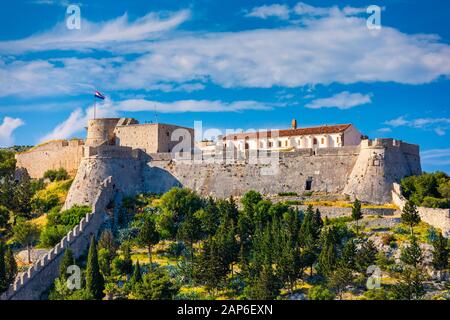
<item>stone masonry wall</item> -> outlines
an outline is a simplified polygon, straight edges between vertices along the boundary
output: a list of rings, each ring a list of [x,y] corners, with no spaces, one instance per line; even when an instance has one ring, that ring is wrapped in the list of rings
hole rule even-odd
[[[299,152],[285,153],[279,153],[279,163],[274,166],[268,163],[271,158],[261,158],[260,164],[252,164],[247,160],[237,160],[233,163],[194,163],[190,160],[183,161],[175,160],[169,160],[164,157],[154,157],[144,173],[144,190],[148,192],[165,192],[173,186],[180,185],[195,190],[203,195],[211,195],[219,197],[239,196],[251,189],[256,190],[264,194],[276,194],[282,192],[296,192],[301,193],[305,191],[307,179],[312,179],[312,190],[338,193],[342,191],[347,181],[347,177],[352,169],[358,155],[359,147],[343,147],[341,148],[320,149],[315,152],[311,149],[303,150]],[[266,174],[265,170],[278,167],[278,171],[273,174]]]
[[[111,176],[98,186],[97,191],[98,191],[92,207],[92,212],[86,215],[76,227],[72,230],[52,249],[43,257],[34,263],[26,272],[19,274],[14,282],[6,292],[1,296],[1,300],[37,300],[41,299],[43,295],[51,286],[59,273],[59,266],[65,250],[69,248],[73,253],[75,258],[82,256],[86,251],[89,245],[91,236],[96,236],[107,217],[106,208],[114,196],[115,191],[112,177]]]
[[[433,226],[442,230],[443,234],[446,238],[450,238],[450,209],[440,209],[421,207],[417,207],[420,216],[423,221]],[[392,193],[393,202],[402,210],[407,200],[403,197],[401,191],[401,187],[398,183],[394,183]]]
[[[73,140],[69,141],[61,140],[59,141],[54,141],[43,144],[25,152],[19,153],[16,156],[18,168],[25,168],[30,176],[30,177],[35,179],[42,178],[44,174],[47,170],[53,170],[63,168],[73,177],[76,173],[82,158],[83,158],[83,148],[84,142],[81,140]]]

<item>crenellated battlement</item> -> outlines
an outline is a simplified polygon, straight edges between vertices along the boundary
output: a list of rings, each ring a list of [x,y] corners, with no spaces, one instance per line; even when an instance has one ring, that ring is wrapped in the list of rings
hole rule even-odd
[[[115,189],[111,175],[101,183],[96,198],[92,207],[92,212],[87,214],[60,242],[45,255],[34,263],[27,271],[18,275],[13,283],[1,297],[0,300],[32,300],[39,299],[41,294],[49,288],[58,274],[59,264],[65,250],[70,248],[73,252],[76,259],[83,254],[89,244],[90,236],[97,233],[104,221],[105,217],[105,209],[109,203],[113,198]]]

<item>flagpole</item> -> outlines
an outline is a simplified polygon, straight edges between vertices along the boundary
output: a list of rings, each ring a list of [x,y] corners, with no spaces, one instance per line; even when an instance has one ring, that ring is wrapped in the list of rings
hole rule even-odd
[[[94,93],[94,121],[96,118],[96,98]]]

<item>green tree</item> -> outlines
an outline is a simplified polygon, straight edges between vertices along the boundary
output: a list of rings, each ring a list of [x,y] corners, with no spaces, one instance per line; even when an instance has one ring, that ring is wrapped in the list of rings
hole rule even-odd
[[[414,235],[414,231],[413,228],[419,223],[421,219],[416,206],[412,201],[407,201],[402,211],[401,219],[403,223],[407,224],[410,228],[411,232],[411,235]]]
[[[0,244],[0,293],[4,292],[8,287],[9,283],[8,282],[6,269],[5,258],[5,250],[4,245],[1,241]]]
[[[352,269],[355,268],[356,264],[356,260],[357,248],[355,242],[351,239],[349,239],[345,244],[343,248],[342,253],[340,260],[340,264],[343,268],[344,267]]]
[[[399,278],[397,283],[393,287],[393,292],[396,299],[405,300],[418,300],[422,298],[426,292],[424,287],[425,277],[423,271],[418,268],[410,268],[406,267],[399,274]]]
[[[423,256],[422,251],[416,237],[412,236],[411,242],[410,245],[404,247],[401,253],[400,259],[402,262],[415,268],[419,267],[419,266],[423,260]]]
[[[319,285],[311,287],[308,291],[308,300],[334,300],[334,294],[326,287]]]
[[[152,265],[152,250],[153,246],[160,242],[160,236],[156,228],[156,225],[152,217],[148,217],[144,219],[144,223],[139,231],[137,238],[137,242],[141,245],[146,246],[148,250],[148,254],[150,265]]]
[[[359,272],[364,273],[366,272],[368,267],[374,264],[376,260],[378,251],[375,246],[373,242],[370,240],[366,240],[361,246],[357,252],[355,258],[355,263],[356,267]]]
[[[191,259],[191,265],[194,260],[194,243],[199,240],[200,240],[201,234],[200,222],[195,218],[194,214],[187,213],[185,219],[180,225],[178,231],[177,238],[182,241],[189,246]]]
[[[328,276],[331,272],[335,270],[337,262],[337,251],[336,247],[337,243],[336,234],[336,228],[332,227],[326,230],[324,242],[322,248],[318,258],[318,266],[319,272],[323,275]]]
[[[59,278],[64,281],[66,281],[68,277],[68,273],[67,272],[69,267],[73,265],[75,265],[75,261],[72,250],[67,248],[64,252],[64,254],[59,267]]]
[[[16,262],[13,251],[12,251],[11,247],[8,246],[7,250],[6,248],[5,259],[6,278],[8,282],[8,283],[12,283],[16,277],[18,272],[17,262]]]
[[[98,245],[99,251],[103,249],[104,249],[107,256],[108,263],[111,264],[113,259],[116,257],[118,248],[113,234],[111,230],[107,229],[102,232],[102,233],[98,242]]]
[[[86,273],[86,289],[89,293],[94,299],[99,300],[103,298],[104,294],[103,295],[104,285],[104,279],[100,271],[98,260],[97,251],[96,245],[94,237],[92,237],[89,249],[87,262]]]
[[[342,295],[345,290],[346,287],[352,284],[354,278],[352,269],[345,267],[339,267],[329,276],[328,280],[328,284],[336,293],[340,300],[341,298],[342,300]]]
[[[361,209],[361,202],[357,199],[354,200],[352,207],[352,215],[351,215],[353,220],[356,221],[356,232],[358,236],[359,234],[359,219],[360,221],[363,217],[363,215]]]
[[[144,275],[142,281],[134,286],[133,295],[139,300],[172,300],[179,291],[179,287],[171,278],[165,269],[161,268],[157,268],[151,272]]]
[[[139,262],[138,260],[135,265],[132,277],[131,276],[131,281],[134,285],[138,283],[142,282],[142,274]]]
[[[273,272],[272,266],[265,264],[262,269],[258,277],[255,282],[252,290],[252,294],[251,298],[258,300],[273,300],[277,298],[280,293],[281,286],[281,282]]]
[[[39,237],[39,229],[34,223],[23,221],[19,221],[13,228],[14,240],[19,243],[23,246],[26,246],[28,253],[28,263],[31,263],[31,249],[33,244]]]
[[[449,265],[449,256],[450,250],[448,245],[448,241],[447,239],[443,237],[442,233],[439,233],[437,239],[433,241],[433,267],[440,272],[447,270]]]
[[[0,229],[3,229],[8,227],[9,225],[10,213],[8,209],[5,206],[1,205],[0,206]]]

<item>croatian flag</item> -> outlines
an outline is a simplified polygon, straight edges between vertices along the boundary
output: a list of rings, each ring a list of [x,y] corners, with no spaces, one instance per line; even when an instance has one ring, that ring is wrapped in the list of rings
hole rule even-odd
[[[105,99],[105,96],[98,91],[95,91],[95,97],[100,99],[103,100]]]

